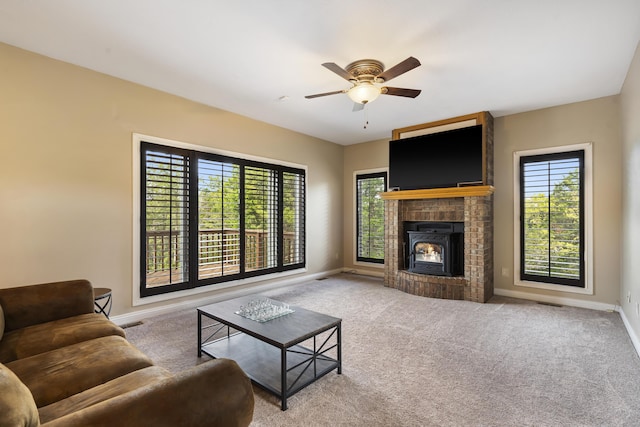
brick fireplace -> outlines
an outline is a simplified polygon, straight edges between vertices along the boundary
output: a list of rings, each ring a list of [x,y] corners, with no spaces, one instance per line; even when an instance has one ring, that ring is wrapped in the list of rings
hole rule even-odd
[[[485,302],[493,295],[493,202],[492,187],[472,187],[471,188],[452,189],[446,193],[458,193],[460,197],[453,197],[449,194],[444,197],[438,197],[438,190],[424,190],[425,195],[437,198],[426,198],[385,200],[385,271],[384,280],[385,286],[392,287],[411,294],[427,297]],[[412,273],[407,270],[404,260],[404,221],[455,222],[464,222],[464,276],[448,277]]]
[[[493,296],[493,149],[493,117],[487,112],[478,113],[400,129],[393,130],[394,140],[426,133],[433,133],[452,128],[482,124],[483,154],[483,179],[481,185],[415,190],[392,191],[380,194],[385,201],[385,264],[384,285],[412,294],[427,297],[485,302]],[[421,274],[409,272],[405,261],[407,255],[404,242],[405,237],[404,221],[421,222],[464,222],[464,274],[451,276]]]

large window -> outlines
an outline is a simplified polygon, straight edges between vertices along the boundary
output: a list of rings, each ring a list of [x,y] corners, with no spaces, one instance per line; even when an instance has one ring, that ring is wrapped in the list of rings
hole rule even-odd
[[[519,257],[518,269],[520,282],[539,283],[579,288],[587,288],[587,249],[586,227],[587,223],[585,149],[577,150],[547,150],[548,152],[531,154],[518,153],[518,177]]]
[[[145,142],[140,142],[141,182],[140,296],[148,296],[304,267],[305,261],[305,171],[301,169]]]
[[[356,194],[356,261],[365,262],[384,263],[384,201],[380,198],[379,193],[387,190],[387,172],[376,172],[374,173],[360,174],[356,174],[355,178]]]

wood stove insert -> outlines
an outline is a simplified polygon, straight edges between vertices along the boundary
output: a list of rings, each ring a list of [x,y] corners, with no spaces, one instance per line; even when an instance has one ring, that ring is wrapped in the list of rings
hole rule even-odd
[[[404,223],[405,233],[405,267],[408,271],[414,273],[441,276],[455,276],[462,275],[464,271],[464,223],[458,222],[416,222],[408,221]]]

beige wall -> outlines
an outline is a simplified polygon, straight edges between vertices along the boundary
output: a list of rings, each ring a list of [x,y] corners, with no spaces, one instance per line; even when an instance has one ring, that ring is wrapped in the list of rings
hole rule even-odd
[[[640,335],[640,316],[635,305],[640,304],[640,190],[640,127],[640,43],[634,57],[621,93],[622,138],[623,142],[623,170],[624,176],[622,226],[624,231],[622,238],[622,274],[620,296],[621,305],[625,316],[634,332],[637,339]],[[626,299],[629,292],[631,293],[631,303]]]
[[[545,298],[567,298],[595,303],[614,305],[619,298],[619,275],[622,163],[618,96],[604,98],[503,117],[495,119],[494,151],[495,177],[495,197],[494,202],[495,220],[494,243],[495,270],[494,287],[507,293],[517,292],[521,296],[536,298],[535,294],[545,294]],[[569,293],[544,291],[513,286],[513,151],[574,144],[592,141],[594,160],[594,219],[595,265],[594,296],[588,296]],[[344,185],[345,221],[345,266],[363,269],[352,264],[353,242],[353,170],[388,166],[387,153],[387,140],[345,147]],[[502,276],[502,266],[508,270],[506,277]]]
[[[171,95],[12,47],[0,43],[0,253],[0,288],[75,278],[88,278],[96,287],[111,287],[114,291],[113,315],[132,312],[140,308],[132,308],[132,228],[132,136],[133,132],[257,156],[308,165],[307,237],[308,247],[307,269],[310,275],[342,267],[342,206],[343,147],[338,145],[185,100]]]

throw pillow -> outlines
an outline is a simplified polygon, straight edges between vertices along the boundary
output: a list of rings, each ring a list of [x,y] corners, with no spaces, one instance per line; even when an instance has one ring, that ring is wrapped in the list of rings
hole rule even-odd
[[[0,415],[0,427],[19,426],[35,427],[40,425],[38,411],[33,397],[30,391],[10,369],[0,363]]]

